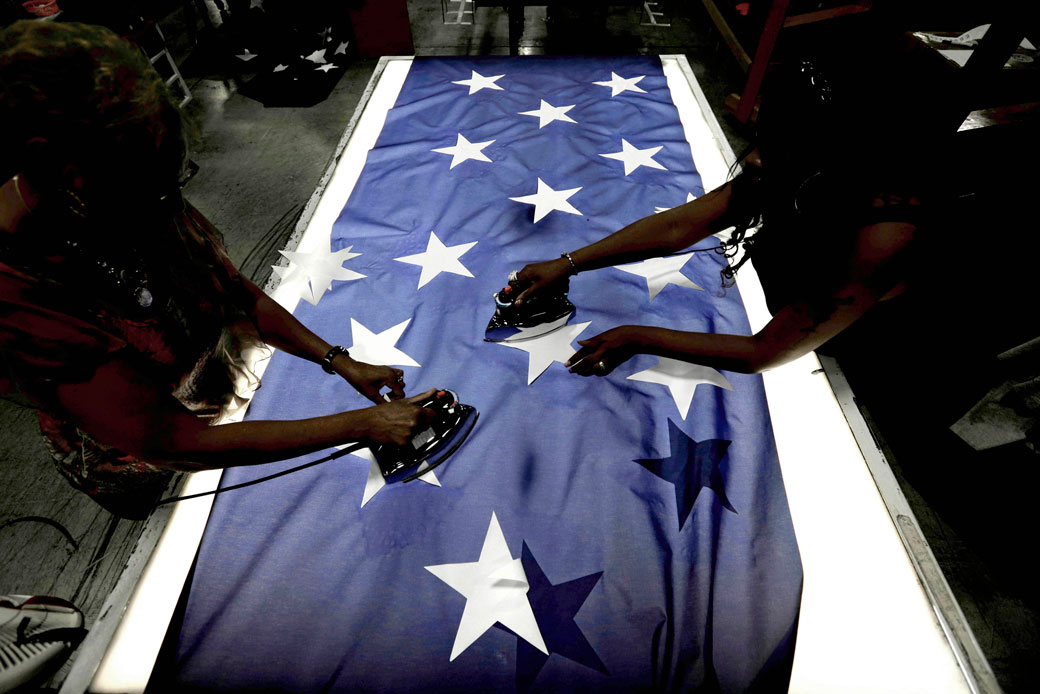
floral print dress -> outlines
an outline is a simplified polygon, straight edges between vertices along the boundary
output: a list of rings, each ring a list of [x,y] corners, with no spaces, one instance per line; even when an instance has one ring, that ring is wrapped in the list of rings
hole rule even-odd
[[[0,391],[18,388],[37,406],[41,433],[60,473],[75,487],[118,516],[138,519],[146,517],[175,474],[171,469],[131,456],[81,430],[73,417],[59,406],[53,392],[58,384],[88,382],[99,365],[112,358],[129,359],[196,415],[214,420],[241,404],[259,384],[242,355],[250,347],[265,349],[250,318],[253,298],[227,256],[215,230],[201,214],[188,205],[182,220],[193,242],[220,271],[221,291],[172,283],[155,290],[145,308],[131,296],[122,303],[79,301],[64,281],[49,279],[0,254],[0,349],[9,375],[0,374]]]

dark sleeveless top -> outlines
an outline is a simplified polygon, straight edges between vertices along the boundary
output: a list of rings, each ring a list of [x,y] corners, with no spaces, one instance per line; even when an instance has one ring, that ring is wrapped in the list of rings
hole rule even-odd
[[[925,192],[908,180],[867,176],[849,177],[803,165],[775,172],[750,168],[733,179],[733,204],[760,217],[762,227],[748,238],[749,255],[761,280],[770,311],[774,314],[785,305],[800,301],[813,303],[826,301],[848,278],[853,257],[856,232],[863,227],[884,222],[907,222],[920,227],[927,224],[928,209],[923,203]]]

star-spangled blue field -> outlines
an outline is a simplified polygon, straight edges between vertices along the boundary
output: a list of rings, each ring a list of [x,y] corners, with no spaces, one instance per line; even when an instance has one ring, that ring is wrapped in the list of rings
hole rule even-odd
[[[359,252],[342,266],[365,277],[334,282],[315,307],[302,301],[295,315],[327,341],[403,367],[410,394],[432,387],[450,388],[482,414],[469,440],[434,473],[440,486],[416,482],[382,487],[362,506],[370,463],[354,455],[217,497],[198,558],[178,648],[178,687],[185,691],[744,691],[758,685],[783,689],[789,675],[803,577],[760,377],[727,372],[711,376],[664,370],[655,357],[638,355],[605,378],[580,378],[555,361],[531,378],[529,364],[570,355],[515,349],[482,341],[496,292],[512,270],[574,250],[655,211],[705,193],[657,58],[416,59],[334,230],[329,250]],[[577,340],[628,322],[702,332],[750,333],[737,288],[719,288],[724,258],[708,250],[693,256],[653,299],[646,278],[610,267],[571,278],[572,325],[589,322]],[[277,353],[247,415],[251,419],[298,419],[367,406],[345,382],[300,359]],[[554,191],[578,189],[564,201],[581,214],[552,208],[536,223],[534,196],[540,180]],[[235,484],[327,455],[327,451],[263,467],[228,469],[221,484]],[[520,584],[498,583],[487,571],[496,537],[505,539],[501,570],[522,568]],[[624,151],[622,140],[647,153],[627,176],[623,160],[601,156]],[[544,124],[533,115],[543,100],[569,117]],[[453,162],[460,134],[483,155]],[[473,584],[461,592],[442,577]],[[598,81],[639,87],[618,92]]]

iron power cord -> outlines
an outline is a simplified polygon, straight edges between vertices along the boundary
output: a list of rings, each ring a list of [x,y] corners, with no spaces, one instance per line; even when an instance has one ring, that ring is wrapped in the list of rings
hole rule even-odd
[[[293,473],[345,456],[369,445],[364,443],[356,443],[317,460],[310,462],[256,479],[206,492],[176,497],[170,497],[157,501],[154,508],[164,505],[205,496],[221,494],[225,492],[243,488],[264,482]]]

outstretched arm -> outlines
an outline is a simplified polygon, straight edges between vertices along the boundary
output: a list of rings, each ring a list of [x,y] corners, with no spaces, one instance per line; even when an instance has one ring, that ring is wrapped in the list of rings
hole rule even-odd
[[[882,223],[861,229],[857,237],[855,259],[845,284],[824,302],[799,302],[783,307],[762,330],[752,336],[697,333],[642,326],[621,326],[579,343],[582,347],[566,362],[572,372],[585,376],[605,375],[636,353],[653,354],[743,373],[759,373],[791,361],[815,349],[846,328],[887,295],[904,280],[907,253],[914,229],[914,225],[903,223]]]
[[[329,343],[311,331],[252,282],[242,277],[240,281],[255,296],[254,318],[262,338],[270,345],[311,362],[320,363],[331,347]],[[402,370],[359,362],[347,355],[341,353],[332,360],[332,368],[362,394],[377,404],[383,402],[379,392],[385,386],[391,390],[390,397],[396,399],[404,397],[404,383]]]
[[[420,426],[433,420],[434,412],[419,408],[414,402],[431,395],[432,391],[410,398],[363,409],[300,420],[278,421],[254,421],[208,426],[167,393],[158,388],[130,361],[116,358],[101,365],[86,383],[59,385],[54,392],[58,405],[70,414],[79,427],[98,440],[144,460],[176,469],[193,471],[264,463],[296,456],[349,441],[363,440],[379,443],[405,444]]]
[[[739,211],[731,209],[733,182],[729,182],[691,202],[639,220],[592,244],[569,253],[577,270],[583,271],[644,260],[684,249],[712,234],[731,226]],[[561,258],[527,265],[518,275],[519,280],[532,283],[519,295],[518,304],[529,294],[567,277],[574,270],[566,258]]]

